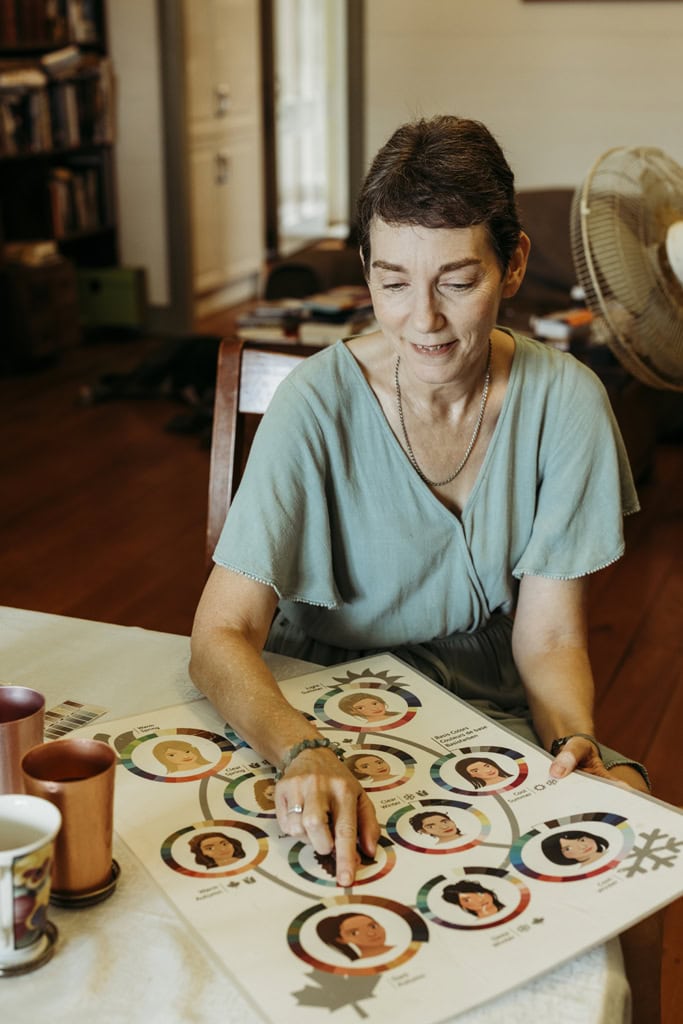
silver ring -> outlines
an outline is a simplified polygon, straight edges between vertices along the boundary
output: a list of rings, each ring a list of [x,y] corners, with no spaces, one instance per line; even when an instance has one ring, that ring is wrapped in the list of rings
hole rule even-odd
[[[296,804],[288,809],[288,813],[295,814],[299,814],[303,813],[303,808],[300,804]]]

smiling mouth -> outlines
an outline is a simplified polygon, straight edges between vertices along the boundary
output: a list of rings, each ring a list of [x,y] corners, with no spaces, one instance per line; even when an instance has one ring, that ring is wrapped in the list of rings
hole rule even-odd
[[[433,346],[425,345],[413,344],[413,347],[419,352],[435,354],[445,351],[451,348],[455,344],[454,340],[450,342],[444,343],[437,345],[431,345]]]

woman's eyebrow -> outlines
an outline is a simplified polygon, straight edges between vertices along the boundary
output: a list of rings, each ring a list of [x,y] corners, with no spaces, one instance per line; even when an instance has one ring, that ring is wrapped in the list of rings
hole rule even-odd
[[[480,264],[482,260],[472,257],[466,257],[459,260],[449,262],[442,265],[438,268],[438,273],[445,273],[456,270],[462,269],[466,267]],[[405,274],[406,270],[404,266],[379,259],[372,261],[371,267]]]

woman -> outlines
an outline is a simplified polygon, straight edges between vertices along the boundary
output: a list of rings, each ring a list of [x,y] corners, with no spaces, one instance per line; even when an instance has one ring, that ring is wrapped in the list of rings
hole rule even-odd
[[[339,709],[349,715],[362,718],[369,724],[384,720],[395,716],[399,713],[388,710],[386,703],[383,699],[372,694],[360,692],[345,695],[339,701]]]
[[[206,832],[193,836],[189,841],[190,849],[194,856],[196,863],[207,868],[225,867],[230,866],[247,856],[240,841],[230,838],[219,832]]]
[[[483,757],[473,757],[460,760],[455,768],[460,775],[478,789],[501,783],[510,778],[510,774],[505,772],[496,762],[489,758]]]
[[[603,854],[608,848],[608,842],[602,837],[591,833],[574,830],[569,830],[561,833],[556,833],[545,838],[541,844],[544,855],[553,863],[562,866],[589,865],[601,858]]]
[[[349,913],[346,913],[322,919],[316,927],[318,936],[327,944],[351,960],[380,955],[390,951],[393,947],[386,944],[386,932],[380,923],[368,915]]]
[[[254,783],[254,796],[256,801],[261,809],[267,811],[271,811],[275,810],[275,802],[274,798],[275,788],[275,780],[272,778],[257,779]]]
[[[465,911],[479,919],[483,919],[497,914],[504,906],[493,891],[484,887],[479,883],[471,881],[463,880],[457,883],[446,886],[443,891],[443,899],[447,902],[453,903],[461,907]]]
[[[345,759],[345,764],[354,777],[362,781],[380,782],[393,777],[390,765],[384,759],[377,755],[367,754],[356,754]]]
[[[495,139],[479,122],[444,115],[399,127],[377,155],[361,189],[358,207],[359,246],[378,324],[378,332],[338,343],[306,360],[282,382],[259,429],[241,486],[231,506],[193,629],[191,673],[194,681],[242,738],[283,771],[275,793],[278,820],[284,832],[309,841],[322,854],[336,846],[339,885],[352,884],[356,838],[373,856],[379,829],[370,799],[313,724],[287,703],[260,655],[264,647],[322,664],[342,663],[378,651],[393,651],[426,675],[529,740],[554,752],[550,774],[559,780],[577,768],[647,790],[641,768],[593,739],[593,681],[587,648],[587,577],[623,554],[622,516],[639,508],[625,452],[603,387],[593,373],[568,355],[495,326],[500,303],[518,292],[531,244],[519,224],[512,171]]]
[[[450,842],[460,837],[462,833],[455,823],[445,814],[441,812],[421,812],[410,817],[409,822],[415,831],[434,838],[438,844]]]
[[[197,747],[184,741],[176,740],[168,740],[157,743],[154,747],[152,753],[167,769],[169,773],[195,770],[212,762],[205,759]]]

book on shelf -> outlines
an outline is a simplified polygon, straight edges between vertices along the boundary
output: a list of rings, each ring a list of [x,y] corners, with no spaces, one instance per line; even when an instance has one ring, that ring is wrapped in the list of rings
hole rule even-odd
[[[0,0],[0,45],[7,47],[19,45],[36,48],[62,44],[72,41],[88,45],[94,45],[100,42],[99,0]]]
[[[21,45],[34,48],[64,43],[67,39],[69,32],[67,10],[72,0],[16,0],[0,0],[0,45],[8,47]]]
[[[26,266],[41,266],[56,262],[61,259],[56,242],[52,239],[5,243],[3,250],[3,255],[7,263],[18,264]]]
[[[49,169],[48,188],[53,232],[56,238],[62,239],[78,233],[98,230],[102,225],[100,209],[100,184],[98,167],[71,167],[60,166]]]
[[[51,62],[52,53],[33,61],[17,59],[0,61],[0,156],[17,155],[53,149],[67,149],[85,145],[111,143],[114,135],[112,66],[109,59],[95,54],[81,54],[75,46],[56,51],[58,59]]]
[[[562,348],[569,348],[571,341],[588,336],[593,318],[592,312],[584,307],[574,307],[541,315],[532,315],[529,322],[531,330],[536,337],[555,344]]]
[[[39,68],[0,61],[0,156],[9,156],[25,153],[33,153],[48,150],[53,146],[52,129],[48,94],[46,88],[46,76]]]
[[[82,60],[82,53],[76,45],[72,44],[58,50],[54,50],[40,56],[40,63],[42,67],[48,74],[52,76],[72,70],[78,67]]]
[[[18,21],[15,0],[0,0],[0,44],[7,46],[12,46],[18,44]]]
[[[99,27],[97,15],[97,5],[96,0],[67,0],[69,34],[77,43],[92,44],[97,42],[99,38]]]

